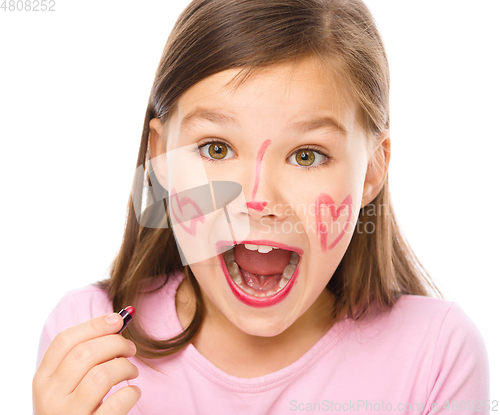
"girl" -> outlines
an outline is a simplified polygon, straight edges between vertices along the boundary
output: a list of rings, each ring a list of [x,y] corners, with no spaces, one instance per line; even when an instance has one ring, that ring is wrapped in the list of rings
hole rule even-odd
[[[389,108],[389,70],[383,45],[370,12],[360,0],[194,0],[181,16],[168,40],[154,82],[146,114],[124,240],[109,279],[68,293],[49,316],[41,337],[38,369],[32,382],[35,415],[77,414],[281,414],[299,411],[378,412],[412,413],[489,412],[489,375],[485,344],[475,325],[457,304],[430,295],[441,296],[401,235],[391,207],[387,174],[390,157]],[[129,304],[136,308],[136,317],[120,337],[121,318],[115,313]]]

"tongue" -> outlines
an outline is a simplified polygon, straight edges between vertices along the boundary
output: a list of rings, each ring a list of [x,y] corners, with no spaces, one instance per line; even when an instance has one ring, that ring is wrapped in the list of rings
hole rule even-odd
[[[263,276],[268,275],[282,274],[290,259],[291,251],[280,249],[274,249],[268,253],[260,253],[257,251],[252,251],[245,248],[244,245],[235,245],[235,261],[241,269],[249,272],[255,275],[259,275]]]
[[[273,275],[268,275],[264,276],[260,275],[256,275],[245,270],[241,269],[241,274],[247,286],[248,286],[259,292],[266,292],[277,288],[282,275],[281,273]]]

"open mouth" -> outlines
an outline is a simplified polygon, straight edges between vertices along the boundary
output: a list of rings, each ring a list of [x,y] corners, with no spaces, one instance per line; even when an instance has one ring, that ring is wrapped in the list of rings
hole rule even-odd
[[[297,252],[269,245],[239,244],[234,246],[223,254],[223,258],[229,274],[234,284],[247,294],[253,297],[265,298],[274,296],[286,288],[295,273],[300,258]]]

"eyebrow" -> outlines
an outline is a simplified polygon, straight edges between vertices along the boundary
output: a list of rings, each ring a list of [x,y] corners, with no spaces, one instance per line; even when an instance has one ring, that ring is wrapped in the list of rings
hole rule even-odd
[[[196,108],[183,118],[180,128],[182,132],[186,130],[193,124],[199,121],[208,121],[212,123],[229,126],[236,126],[241,127],[236,118],[220,112],[216,110],[201,108]],[[299,121],[287,126],[286,130],[294,130],[301,134],[320,129],[329,129],[339,133],[343,136],[347,137],[348,135],[347,129],[333,117],[326,116],[305,121]]]
[[[234,118],[228,115],[222,113],[216,110],[212,110],[201,108],[196,108],[183,118],[180,128],[182,132],[186,130],[193,124],[199,121],[207,121],[218,124],[223,125],[232,126],[236,126],[240,127],[239,122]]]
[[[311,120],[297,122],[290,125],[287,129],[291,129],[295,130],[300,133],[305,133],[316,130],[321,129],[329,129],[339,133],[346,138],[348,135],[347,129],[339,122],[333,117],[325,116],[327,117],[322,117]]]

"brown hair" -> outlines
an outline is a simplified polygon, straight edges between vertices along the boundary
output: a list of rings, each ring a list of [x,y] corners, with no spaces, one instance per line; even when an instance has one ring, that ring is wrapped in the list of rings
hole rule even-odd
[[[164,285],[173,271],[183,271],[197,298],[195,317],[187,329],[173,339],[156,340],[147,335],[138,324],[132,323],[124,334],[136,344],[139,357],[157,358],[173,354],[189,344],[201,325],[204,311],[200,288],[190,269],[182,264],[171,227],[161,226],[145,227],[138,223],[133,200],[142,201],[143,184],[155,181],[154,174],[145,168],[150,156],[148,149],[149,123],[155,117],[165,123],[181,95],[198,82],[216,73],[233,68],[241,68],[241,84],[257,69],[280,63],[297,62],[301,59],[315,57],[327,65],[334,66],[361,109],[366,131],[376,136],[389,128],[389,69],[384,46],[370,11],[361,0],[194,0],[180,16],[167,42],[156,74],[147,109],[136,168],[144,167],[144,174],[136,175],[128,207],[128,217],[122,246],[113,264],[110,278],[100,283],[108,292],[115,311],[136,301],[151,281],[162,276]],[[398,227],[391,205],[387,177],[377,197],[360,211],[357,229],[344,256],[327,286],[336,299],[332,322],[344,315],[354,319],[361,318],[374,300],[387,310],[403,294],[442,296],[404,239]],[[150,217],[165,218],[165,205],[159,201],[149,211]],[[370,233],[365,226],[369,221],[372,226]]]

